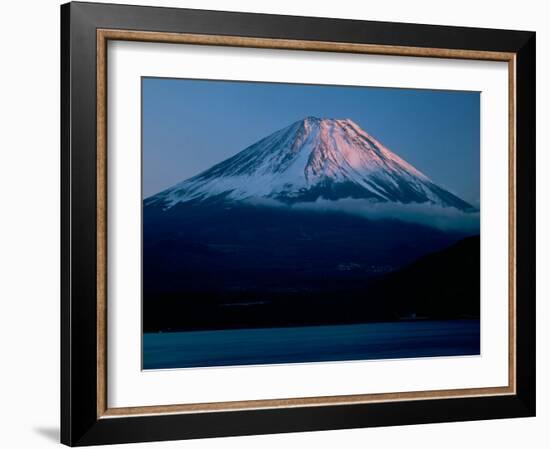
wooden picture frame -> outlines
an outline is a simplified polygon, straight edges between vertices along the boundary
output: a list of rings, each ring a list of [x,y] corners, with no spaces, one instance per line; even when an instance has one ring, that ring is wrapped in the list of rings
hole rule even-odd
[[[421,423],[535,416],[535,33],[530,32],[360,21],[86,3],[75,2],[61,6],[61,86],[62,149],[61,166],[62,235],[61,324],[61,441],[70,446],[114,443],[398,425]],[[262,400],[117,408],[107,406],[107,377],[106,338],[108,313],[106,300],[107,260],[106,218],[107,210],[106,160],[107,148],[107,42],[113,40],[334,52],[500,61],[507,61],[509,69],[509,290],[509,385],[502,387]]]

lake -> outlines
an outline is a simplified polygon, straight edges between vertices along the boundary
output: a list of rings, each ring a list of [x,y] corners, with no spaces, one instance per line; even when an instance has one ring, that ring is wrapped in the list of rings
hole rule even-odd
[[[480,320],[426,321],[422,320],[397,322],[277,328],[150,333],[143,334],[143,369],[157,369],[261,364],[356,360],[389,359],[420,357],[480,355]]]

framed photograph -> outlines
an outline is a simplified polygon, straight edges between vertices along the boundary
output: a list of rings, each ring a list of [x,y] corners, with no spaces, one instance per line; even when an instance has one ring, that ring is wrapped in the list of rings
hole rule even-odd
[[[61,440],[70,446],[535,416],[535,33],[530,32],[71,2],[61,7],[62,159]]]

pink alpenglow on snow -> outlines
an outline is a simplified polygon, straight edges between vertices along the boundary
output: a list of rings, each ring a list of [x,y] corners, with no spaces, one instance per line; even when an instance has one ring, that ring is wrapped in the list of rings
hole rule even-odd
[[[422,204],[454,208],[463,211],[474,211],[472,206],[452,193],[437,185],[428,177],[389,149],[350,119],[339,119],[308,117],[271,134],[231,157],[213,166],[205,171],[147,199],[146,205],[157,203],[165,208],[169,208],[181,202],[196,201],[239,201],[272,200],[285,204],[314,203],[320,200],[334,201],[349,198],[366,200],[373,203]]]

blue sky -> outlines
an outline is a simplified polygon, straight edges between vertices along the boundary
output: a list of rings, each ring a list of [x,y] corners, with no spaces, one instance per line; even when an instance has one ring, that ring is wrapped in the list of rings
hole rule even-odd
[[[142,78],[142,108],[143,194],[147,197],[190,177],[231,156],[269,134],[307,116],[334,118],[350,118],[394,152],[430,177],[435,182],[473,204],[479,204],[480,138],[480,98],[478,92],[472,92],[290,84],[150,78]]]

